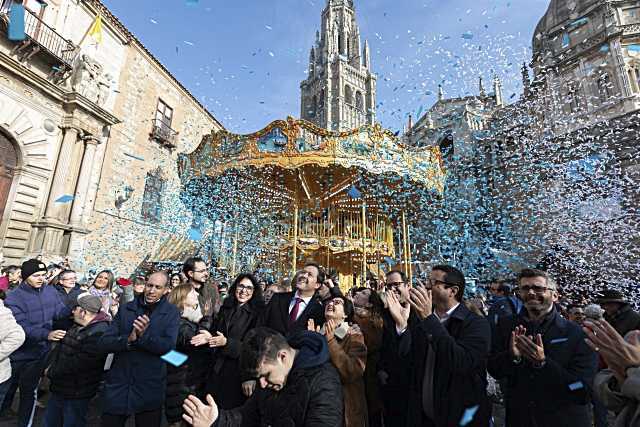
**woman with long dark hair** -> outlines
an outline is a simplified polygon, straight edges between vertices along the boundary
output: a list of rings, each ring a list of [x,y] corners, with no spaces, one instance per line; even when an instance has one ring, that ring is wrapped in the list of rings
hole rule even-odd
[[[243,380],[250,380],[243,377],[240,371],[239,360],[242,341],[247,333],[256,326],[257,321],[264,307],[262,291],[255,277],[248,273],[243,273],[237,276],[229,290],[228,296],[224,301],[214,321],[208,343],[214,350],[212,368],[207,385],[206,391],[212,395],[220,408],[229,409],[241,406],[250,395],[256,382],[243,384]],[[202,343],[202,335],[193,339],[196,344]]]
[[[108,315],[110,321],[117,314],[112,312],[113,299],[112,298],[112,291],[115,281],[115,277],[112,271],[108,270],[101,270],[94,280],[88,291],[91,294],[100,298],[102,305],[102,311]]]

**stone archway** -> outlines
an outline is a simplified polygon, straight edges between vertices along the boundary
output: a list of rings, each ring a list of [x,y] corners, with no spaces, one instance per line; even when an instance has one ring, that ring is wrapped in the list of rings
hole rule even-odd
[[[6,136],[0,133],[0,220],[4,217],[4,212],[11,189],[15,170],[18,165],[18,154],[14,146]]]

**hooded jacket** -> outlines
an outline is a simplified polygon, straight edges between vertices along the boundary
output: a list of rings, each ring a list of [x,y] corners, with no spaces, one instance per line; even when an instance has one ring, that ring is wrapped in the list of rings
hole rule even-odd
[[[219,418],[215,425],[219,427],[260,426],[285,427],[339,427],[343,425],[344,410],[342,386],[338,372],[331,363],[326,339],[318,333],[306,331],[292,335],[288,340],[289,345],[298,351],[285,385],[279,392],[263,389],[257,389],[248,401],[241,407],[229,411],[221,410]]]
[[[7,381],[11,376],[11,366],[9,356],[25,342],[25,334],[23,330],[16,321],[11,311],[0,301],[0,383]]]
[[[50,387],[51,391],[66,399],[87,399],[95,396],[102,380],[106,356],[97,346],[98,342],[109,326],[109,319],[107,313],[99,312],[93,320],[87,326],[74,325],[67,333],[56,348],[52,351],[51,364],[48,370],[48,376],[51,381]]]
[[[600,400],[608,409],[616,414],[615,421],[611,427],[632,427],[640,425],[640,368],[635,367],[627,370],[627,377],[624,382],[620,385],[615,378],[611,370],[607,369],[600,371],[596,376],[594,382],[594,390],[597,396]]]
[[[52,330],[53,321],[71,316],[71,309],[65,306],[55,289],[50,286],[43,286],[39,288],[34,288],[23,281],[18,287],[8,293],[5,306],[11,310],[17,323],[22,327],[26,335],[26,339],[23,345],[11,355],[11,361],[32,361],[42,359],[48,352],[51,347],[47,337]]]

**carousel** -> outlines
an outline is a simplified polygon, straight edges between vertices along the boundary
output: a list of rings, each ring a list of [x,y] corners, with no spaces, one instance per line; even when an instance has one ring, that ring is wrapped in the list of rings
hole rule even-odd
[[[403,145],[394,134],[378,125],[365,126],[346,132],[330,132],[304,120],[277,120],[255,134],[239,135],[223,131],[207,135],[191,154],[179,154],[179,171],[183,187],[182,200],[198,218],[205,218],[218,225],[217,233],[210,233],[210,245],[219,264],[233,275],[241,269],[269,271],[277,279],[290,276],[308,261],[315,261],[337,276],[344,290],[363,283],[371,276],[381,278],[388,268],[402,269],[412,277],[412,225],[427,213],[434,199],[442,196],[444,177],[441,155],[437,147],[414,148]]]

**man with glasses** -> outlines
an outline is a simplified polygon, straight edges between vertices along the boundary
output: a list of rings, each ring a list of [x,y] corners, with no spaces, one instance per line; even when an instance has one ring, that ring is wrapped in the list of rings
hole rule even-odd
[[[72,313],[70,308],[64,305],[53,287],[45,286],[47,271],[46,265],[41,261],[32,258],[22,263],[21,272],[23,281],[17,288],[8,293],[5,304],[12,312],[17,322],[24,330],[26,337],[24,344],[10,356],[12,371],[11,384],[3,402],[1,411],[4,415],[10,409],[16,389],[20,388],[20,402],[18,412],[18,427],[31,425],[34,413],[37,387],[44,369],[45,360],[50,348],[50,342],[60,341],[67,333],[63,330],[53,330],[53,324],[54,320],[70,317]]]
[[[410,382],[410,370],[408,364],[403,361],[398,353],[401,331],[397,330],[393,314],[389,309],[392,299],[407,317],[407,324],[413,324],[417,319],[416,315],[409,305],[410,286],[407,281],[407,277],[403,271],[393,271],[387,272],[385,279],[385,290],[382,296],[387,308],[383,313],[383,329],[382,344],[380,352],[380,357],[377,368],[377,372],[384,409],[384,425],[389,426],[406,426],[408,390]]]
[[[506,426],[530,427],[539,426],[552,427],[556,426],[577,427],[592,425],[589,409],[591,386],[597,365],[596,355],[585,342],[585,335],[578,325],[563,318],[554,307],[558,297],[556,281],[544,271],[533,269],[523,269],[518,278],[518,292],[525,305],[520,314],[500,319],[493,338],[492,351],[489,362],[489,372],[495,379],[506,379],[508,386],[506,397]]]
[[[183,273],[187,278],[188,282],[198,294],[199,303],[202,311],[203,317],[199,324],[202,329],[209,329],[212,323],[213,318],[218,311],[220,304],[220,299],[217,287],[213,286],[209,281],[209,269],[204,259],[197,257],[191,257],[186,259],[183,265]]]
[[[446,265],[433,266],[428,279],[409,290],[409,304],[419,319],[409,325],[407,312],[395,298],[389,299],[389,308],[396,322],[396,328],[402,332],[398,351],[405,364],[412,366],[409,392],[408,425],[430,427],[444,427],[460,425],[467,411],[474,407],[473,418],[464,425],[483,427],[488,426],[491,413],[491,406],[486,393],[486,364],[489,352],[491,337],[490,327],[486,319],[470,311],[463,302],[465,283],[464,275],[456,268]]]

